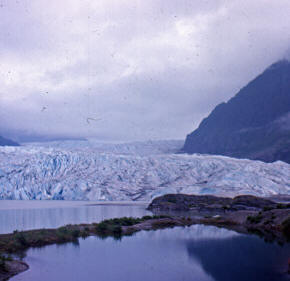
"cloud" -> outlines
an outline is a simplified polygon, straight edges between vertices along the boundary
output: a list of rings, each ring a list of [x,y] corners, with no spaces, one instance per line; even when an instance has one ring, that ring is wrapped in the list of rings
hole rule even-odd
[[[250,1],[192,1],[188,0],[164,1],[150,0],[146,1],[112,0],[101,1],[75,0],[53,1],[31,0],[0,0],[0,133],[20,139],[25,136],[94,137],[119,140],[181,138],[194,129],[216,104],[229,99],[243,86],[275,61],[284,57],[289,51],[290,35],[288,30],[290,25],[290,2],[285,0],[272,1],[268,0]]]

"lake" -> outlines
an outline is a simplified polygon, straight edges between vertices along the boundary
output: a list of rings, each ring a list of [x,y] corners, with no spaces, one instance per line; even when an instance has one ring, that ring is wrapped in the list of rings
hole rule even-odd
[[[120,241],[112,238],[103,239],[96,237],[89,237],[85,239],[79,239],[77,243],[70,243],[59,245],[51,245],[39,248],[32,248],[28,250],[23,258],[30,266],[29,270],[11,279],[11,280],[32,281],[64,280],[77,281],[89,280],[108,281],[211,281],[279,281],[290,280],[285,273],[290,251],[290,244],[282,246],[275,243],[267,243],[257,236],[240,234],[232,231],[211,226],[194,225],[189,227],[182,227],[153,231],[142,231],[130,237],[123,237]],[[64,224],[99,221],[105,218],[127,216],[141,216],[151,213],[145,210],[146,203],[132,203],[102,204],[96,205],[92,202],[32,201],[15,201],[7,202],[2,201],[0,209],[0,224],[2,233],[9,232],[13,229],[23,229],[49,227],[56,227]]]
[[[41,248],[28,250],[27,255],[24,259],[30,266],[29,270],[17,276],[11,280],[27,281],[40,280],[45,281],[58,280],[83,281],[81,280],[116,281],[177,281],[181,280],[188,281],[261,281],[289,280],[286,275],[281,274],[285,269],[290,251],[289,245],[282,247],[276,244],[268,244],[258,237],[238,234],[234,232],[210,226],[195,225],[190,227],[140,232],[131,237],[125,237],[120,240],[109,238],[104,240],[96,237],[89,237],[85,240],[80,239],[78,244],[51,245]]]
[[[151,215],[153,214],[145,209],[148,203],[142,202],[118,202],[112,203],[108,202],[78,201],[44,201],[0,200],[0,234],[13,232],[15,230],[24,230],[46,228],[56,228],[68,224],[74,224],[98,222],[105,219],[125,216],[140,217],[146,215]]]

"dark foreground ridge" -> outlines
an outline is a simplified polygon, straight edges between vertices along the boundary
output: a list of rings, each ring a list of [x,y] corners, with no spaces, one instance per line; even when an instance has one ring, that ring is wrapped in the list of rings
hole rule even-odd
[[[15,231],[10,234],[4,234],[0,235],[0,280],[8,280],[10,277],[28,269],[28,265],[21,261],[10,259],[10,254],[23,254],[29,247],[39,247],[52,244],[58,244],[70,242],[77,243],[79,238],[85,238],[89,236],[97,236],[102,238],[113,237],[120,240],[124,236],[128,236],[142,230],[153,230],[178,226],[189,226],[195,224],[200,224],[213,225],[230,229],[243,233],[253,233],[261,236],[270,241],[276,241],[283,243],[290,241],[290,204],[278,204],[266,199],[250,196],[239,196],[232,199],[212,196],[200,196],[177,194],[171,194],[154,199],[148,208],[158,215],[135,218],[128,217],[105,220],[99,223],[72,225],[68,225],[55,229],[42,229],[26,231]]]

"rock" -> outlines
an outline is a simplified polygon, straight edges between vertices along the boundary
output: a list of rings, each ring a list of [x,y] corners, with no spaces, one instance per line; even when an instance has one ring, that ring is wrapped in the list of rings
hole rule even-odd
[[[0,281],[3,280],[7,280],[13,276],[14,276],[29,269],[29,267],[25,262],[17,260],[14,260],[10,261],[6,261],[5,264],[5,270],[0,270]]]
[[[169,194],[154,199],[147,208],[155,214],[170,215],[171,217],[182,218],[191,218],[191,223],[199,223],[224,227],[243,233],[254,233],[260,236],[263,236],[266,241],[278,241],[282,243],[290,242],[290,204],[286,204],[276,203],[270,200],[263,198],[247,195],[243,195],[232,198],[220,197],[204,195]]]
[[[163,211],[167,210],[174,211],[187,211],[210,212],[220,212],[241,210],[245,210],[252,211],[261,210],[266,207],[269,208],[274,208],[278,205],[276,203],[267,199],[257,197],[248,195],[243,195],[232,198],[212,196],[213,195],[197,195],[175,194],[169,194],[156,198],[152,201],[148,207],[149,210],[158,210]]]

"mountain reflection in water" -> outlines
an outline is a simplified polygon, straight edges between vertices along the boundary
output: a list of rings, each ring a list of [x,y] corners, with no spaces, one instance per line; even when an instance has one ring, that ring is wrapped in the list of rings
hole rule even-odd
[[[275,244],[266,243],[260,238],[252,236],[241,235],[230,238],[222,239],[216,239],[197,241],[186,241],[186,246],[188,254],[195,262],[197,261],[202,265],[203,269],[217,281],[261,281],[290,280],[285,273],[287,269],[287,261],[289,257],[290,249],[289,244],[282,246]]]
[[[52,245],[37,249],[29,249],[24,260],[30,265],[30,270],[13,278],[12,280],[30,281],[39,280],[45,281],[54,280],[64,280],[77,281],[81,280],[116,281],[175,281],[179,280],[188,281],[243,281],[247,280],[264,281],[269,280],[273,281],[286,280],[286,276],[281,273],[287,265],[287,255],[289,251],[289,246],[282,247],[275,244],[267,244],[261,239],[255,236],[242,235],[232,231],[211,226],[196,225],[189,227],[183,227],[153,231],[142,231],[130,237],[123,237],[120,241],[109,238],[103,240],[96,237],[89,237],[85,240],[80,239],[78,244]]]

